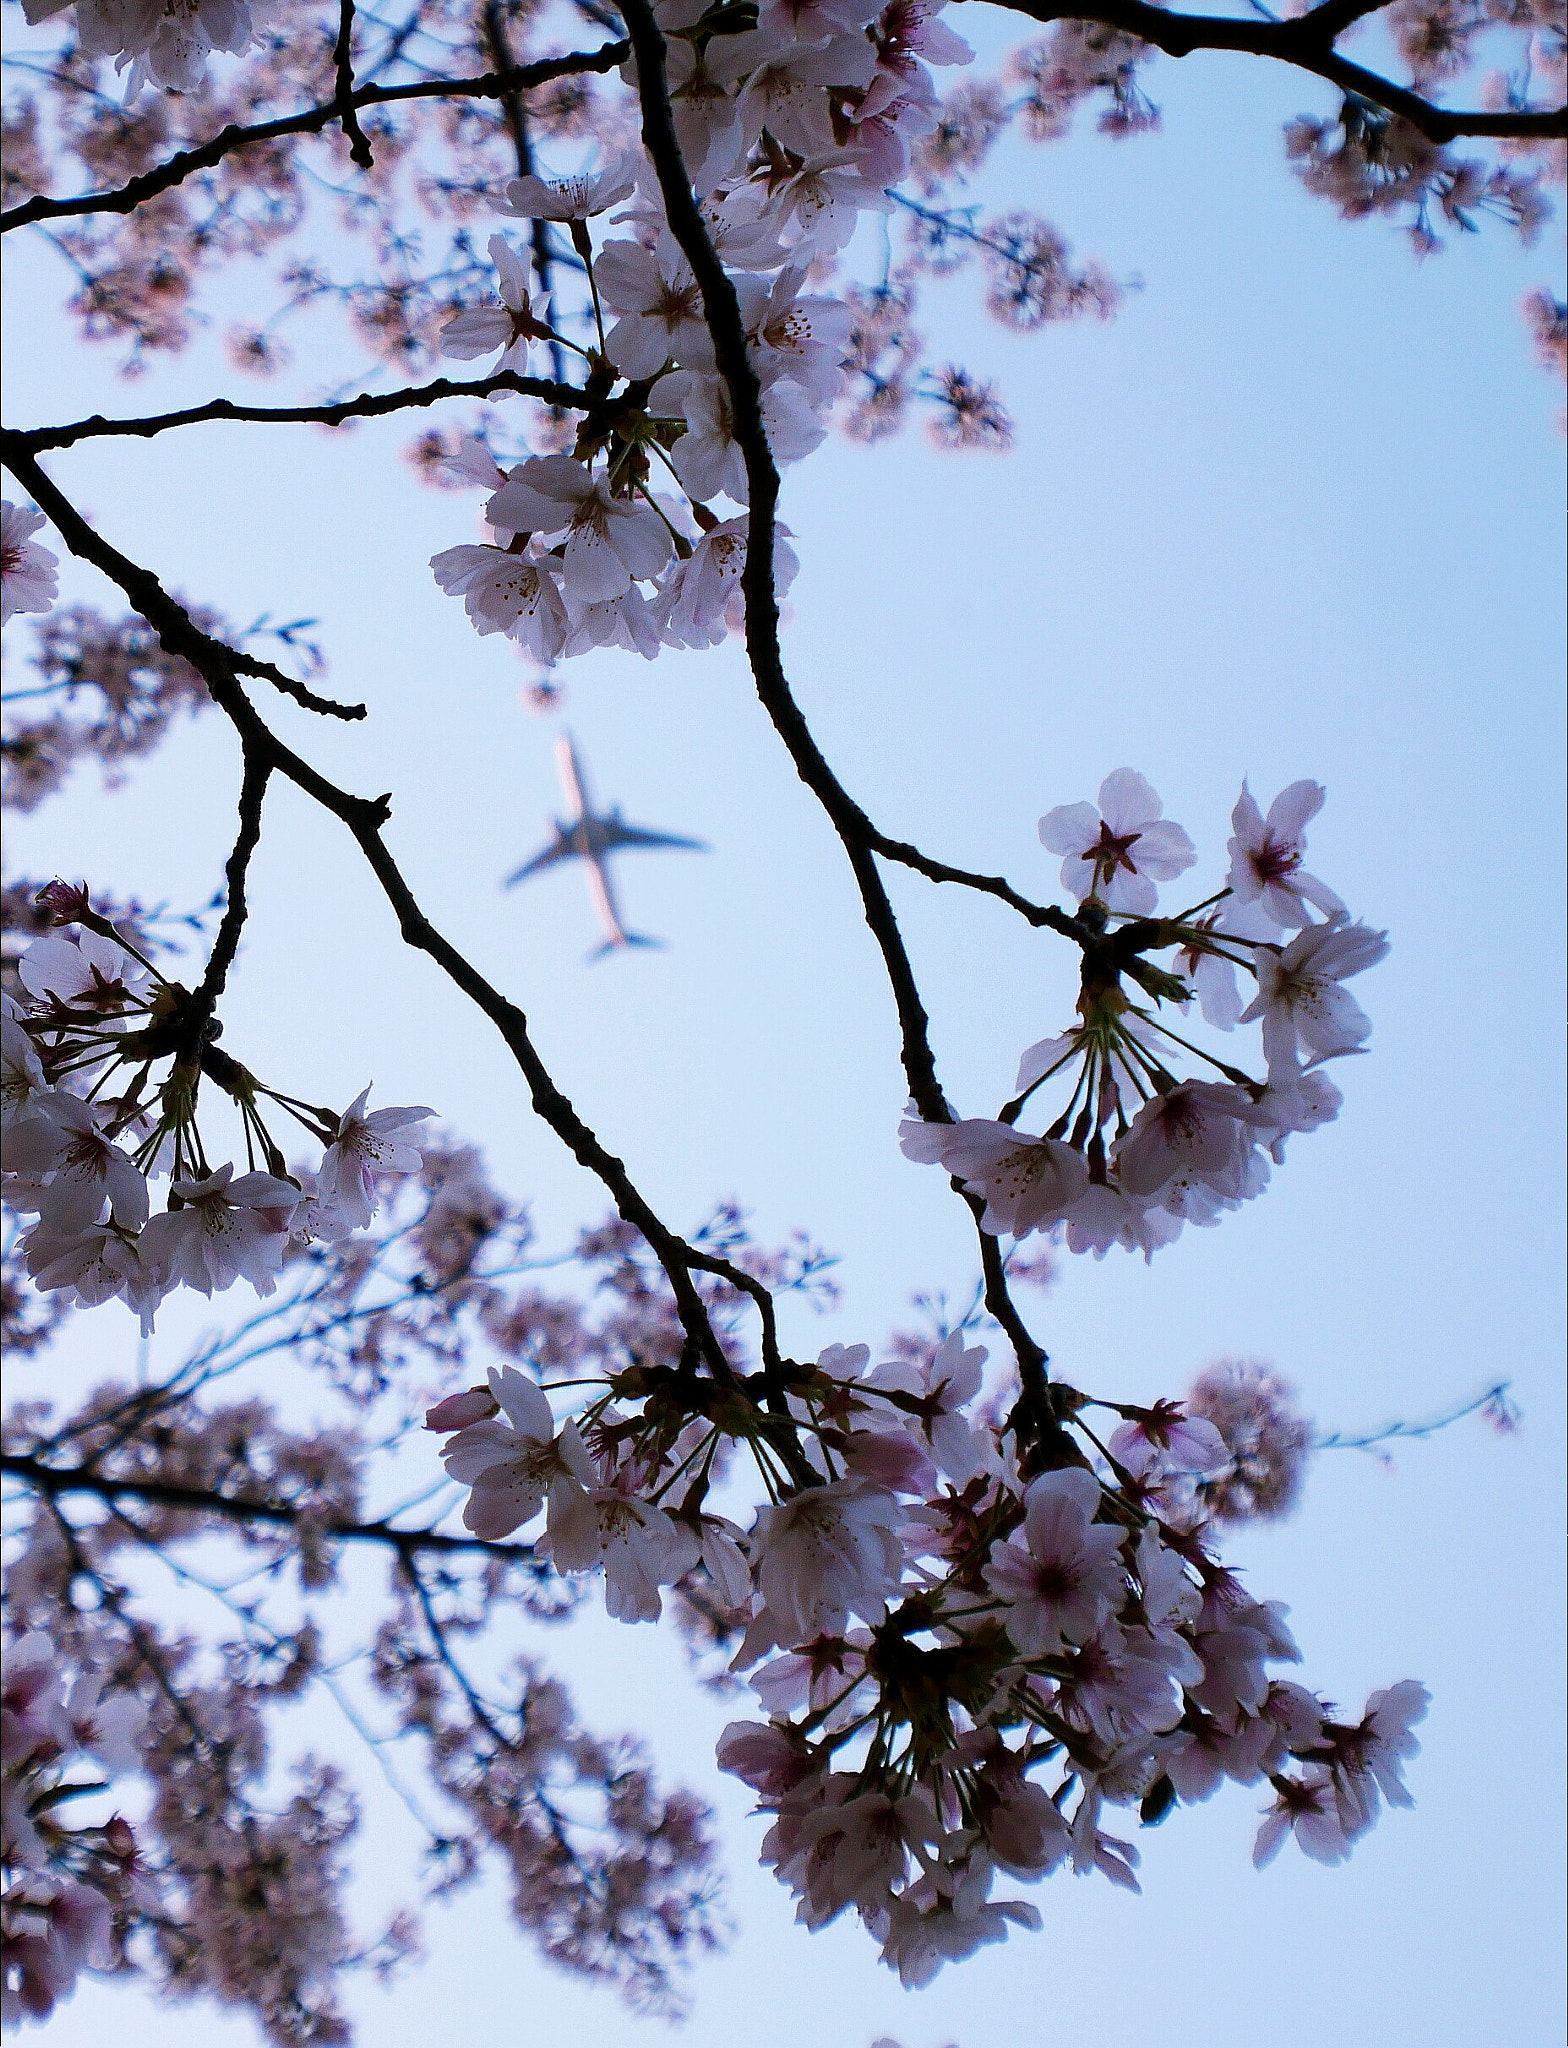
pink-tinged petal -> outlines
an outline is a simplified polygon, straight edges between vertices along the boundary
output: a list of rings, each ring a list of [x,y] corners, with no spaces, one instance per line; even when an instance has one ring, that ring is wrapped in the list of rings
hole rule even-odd
[[[1099,808],[1105,822],[1116,836],[1143,831],[1162,816],[1163,806],[1158,794],[1141,774],[1129,767],[1111,772],[1102,783],[1099,792]]]
[[[611,515],[606,528],[610,546],[634,578],[641,580],[657,576],[669,559],[672,545],[668,531],[663,522],[651,508],[641,507]]]
[[[1014,1090],[1020,1093],[1030,1088],[1054,1069],[1065,1063],[1071,1057],[1076,1045],[1076,1036],[1072,1032],[1041,1040],[1021,1054]]]
[[[1267,813],[1266,828],[1271,838],[1295,844],[1300,844],[1306,826],[1321,809],[1326,799],[1326,789],[1309,778],[1291,783],[1274,800]]]
[[[575,1422],[568,1421],[562,1425],[557,1446],[558,1453],[564,1465],[585,1486],[593,1483],[595,1476],[592,1461]]]
[[[1042,1475],[1030,1483],[1025,1495],[1027,1537],[1036,1556],[1048,1554],[1050,1543],[1066,1517],[1069,1525],[1084,1529],[1091,1523],[1099,1504],[1101,1489],[1098,1481],[1090,1471],[1080,1467],[1071,1467]]]
[[[1099,841],[1101,819],[1094,806],[1086,802],[1055,807],[1040,819],[1038,829],[1042,845],[1050,852],[1061,855],[1076,856],[1085,853]]]
[[[512,475],[485,504],[485,519],[496,530],[512,534],[529,532],[553,537],[570,524],[574,506],[543,494],[518,473]],[[459,551],[447,550],[448,559]],[[444,558],[432,558],[433,569],[437,560]]]
[[[924,21],[920,33],[918,54],[929,64],[945,66],[970,64],[973,60],[974,52],[969,44],[945,23],[928,15]]]
[[[1173,821],[1158,820],[1144,827],[1130,854],[1139,870],[1160,880],[1172,878],[1194,865],[1197,857],[1196,848],[1185,830]]]
[[[601,1554],[599,1519],[593,1503],[586,1492],[562,1493],[551,1497],[548,1530],[551,1559],[557,1570],[568,1572],[587,1571],[599,1563]]]
[[[1283,1811],[1272,1811],[1265,1815],[1255,1840],[1252,1856],[1253,1867],[1262,1870],[1275,1859],[1289,1831],[1289,1819]]]
[[[502,236],[498,234],[489,237],[488,252],[498,274],[503,301],[514,310],[522,311],[529,307],[529,269],[518,251]]]
[[[949,1124],[928,1123],[915,1114],[906,1114],[899,1126],[899,1144],[905,1157],[916,1163],[936,1164],[940,1162],[953,1128]]]
[[[608,539],[598,528],[587,524],[573,526],[566,542],[563,567],[568,591],[580,601],[593,602],[613,599],[625,593],[631,583],[631,572],[615,552]]]
[[[1314,876],[1298,870],[1292,878],[1301,897],[1318,909],[1332,923],[1338,923],[1348,918],[1350,914],[1348,907],[1338,894]]]
[[[554,1435],[554,1418],[547,1398],[537,1383],[511,1366],[504,1365],[489,1372],[490,1386],[496,1401],[519,1433],[541,1443],[548,1443]]]
[[[1232,813],[1232,829],[1239,840],[1251,846],[1260,842],[1265,829],[1263,815],[1251,793],[1248,782],[1244,779],[1241,791]]]
[[[1205,1021],[1215,1028],[1228,1031],[1234,1029],[1240,1019],[1242,1004],[1235,969],[1230,962],[1213,955],[1204,955],[1189,977]]]
[[[511,318],[501,307],[490,306],[470,309],[455,316],[443,326],[440,332],[440,348],[443,355],[460,360],[471,360],[507,346],[512,337]]]
[[[1119,868],[1101,888],[1100,895],[1107,909],[1135,916],[1148,916],[1157,906],[1157,888],[1153,881],[1141,873],[1131,873]],[[1091,872],[1085,863],[1085,874]]]
[[[486,1541],[496,1541],[510,1534],[537,1515],[543,1503],[542,1490],[525,1480],[504,1478],[494,1482],[481,1479],[476,1483],[463,1513],[464,1524],[475,1535]]]

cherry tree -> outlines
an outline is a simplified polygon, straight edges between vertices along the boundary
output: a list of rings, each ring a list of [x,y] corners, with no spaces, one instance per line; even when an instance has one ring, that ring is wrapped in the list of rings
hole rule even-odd
[[[1394,222],[1422,256],[1482,224],[1532,238],[1563,165],[1563,16],[1546,0],[1327,0],[1296,14],[1191,15],[1131,0],[1065,12],[1016,0],[1018,46],[985,76],[956,9],[914,0],[415,2],[409,7],[26,1],[10,67],[3,223],[58,252],[81,341],[114,348],[127,376],[185,348],[245,258],[265,269],[269,307],[227,333],[235,374],[285,376],[296,351],[316,387],[291,406],[216,397],[173,411],[5,430],[4,619],[30,638],[4,744],[8,802],[35,809],[93,758],[112,782],[192,716],[232,734],[233,846],[208,902],[172,911],[117,898],[114,875],[15,878],[5,889],[5,1321],[22,1391],[7,1415],[4,1985],[8,2020],[46,2017],[87,1967],[248,2009],[277,2043],[343,2041],[342,1974],[400,1967],[418,1945],[413,1913],[359,1928],[343,1901],[360,1799],[342,1762],[285,1750],[299,1702],[329,1703],[408,1807],[428,1850],[409,1887],[445,1895],[500,1869],[519,1925],[547,1957],[655,2010],[678,2010],[684,1969],[724,1932],[715,1838],[701,1793],[660,1783],[656,1731],[595,1733],[521,1631],[598,1601],[622,1624],[675,1620],[700,1681],[736,1695],[715,1762],[757,1796],[757,1846],[811,1930],[849,1914],[908,1986],[1041,1919],[1030,1886],[1074,1873],[1137,1890],[1135,1833],[1232,1784],[1260,1802],[1255,1854],[1341,1863],[1407,1784],[1427,1689],[1399,1671],[1352,1710],[1305,1681],[1281,1600],[1254,1597],[1224,1558],[1226,1528],[1290,1511],[1318,1437],[1283,1380],[1248,1361],[1215,1365],[1153,1404],[1052,1374],[1037,1301],[1061,1260],[1180,1258],[1184,1228],[1223,1228],[1353,1104],[1387,932],[1313,852],[1323,787],[1239,788],[1228,816],[1176,823],[1141,763],[1050,794],[1035,829],[1057,887],[1029,892],[887,830],[840,779],[790,685],[780,614],[796,570],[782,479],[834,434],[874,443],[918,420],[953,459],[1006,448],[1013,426],[995,378],[927,351],[919,321],[978,275],[989,314],[1015,332],[1115,314],[1125,286],[992,174],[1004,135],[1048,149],[1083,115],[1131,145],[1155,131],[1160,60],[1225,52],[1295,69],[1329,112],[1286,129],[1285,169],[1347,220]],[[896,1023],[905,1113],[886,1141],[948,1188],[978,1274],[973,1299],[905,1331],[792,1355],[779,1310],[832,1297],[831,1256],[806,1236],[764,1244],[733,1203],[677,1228],[541,1053],[524,1006],[431,921],[388,837],[395,802],[325,768],[275,708],[352,729],[311,620],[236,628],[141,557],[129,507],[87,511],[70,485],[71,450],[228,422],[331,429],[402,412],[431,418],[408,451],[420,480],[470,501],[424,590],[515,645],[541,703],[593,648],[665,663],[740,639],[763,713],[846,861]],[[349,835],[398,930],[499,1037],[533,1113],[604,1192],[606,1216],[548,1244],[499,1163],[442,1123],[437,1062],[423,1104],[321,1100],[307,1031],[287,1072],[259,1074],[222,1026],[251,918],[251,866],[280,791],[310,803]],[[981,1103],[949,1099],[890,874],[996,903],[1073,963],[1077,995]],[[87,1383],[31,1370],[84,1314],[152,1363]],[[120,613],[58,601],[64,557],[118,589]],[[183,1351],[160,1334],[190,1293],[222,1302],[219,1322]],[[1561,361],[1565,309],[1542,289],[1523,308],[1537,350]],[[1511,1408],[1503,1383],[1404,1434]]]

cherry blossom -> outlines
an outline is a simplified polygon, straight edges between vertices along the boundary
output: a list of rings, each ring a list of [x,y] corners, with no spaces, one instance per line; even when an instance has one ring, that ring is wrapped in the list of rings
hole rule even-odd
[[[896,1532],[902,1514],[891,1494],[857,1479],[843,1479],[804,1489],[779,1505],[759,1510],[753,1537],[753,1565],[756,1584],[784,1641],[796,1646],[822,1634],[841,1634],[852,1612],[867,1620],[879,1620],[902,1580],[903,1554]]]
[[[1057,806],[1039,821],[1040,840],[1048,851],[1064,855],[1061,885],[1076,898],[1096,897],[1110,910],[1136,915],[1152,914],[1157,900],[1156,883],[1183,873],[1196,860],[1196,851],[1184,829],[1163,817],[1163,807],[1157,794],[1143,777],[1130,768],[1113,771],[1100,786],[1097,809],[1086,803]]]
[[[558,1433],[547,1396],[537,1384],[508,1364],[490,1370],[489,1414],[472,1415],[480,1400],[479,1389],[432,1410],[426,1426],[439,1430],[456,1429],[441,1453],[450,1478],[473,1488],[463,1514],[466,1527],[488,1540],[498,1540],[531,1520],[548,1501],[552,1534],[558,1529],[563,1514],[597,1478],[575,1425],[568,1421]]]
[[[585,173],[551,181],[530,173],[506,184],[505,211],[522,218],[582,223],[630,197],[635,189],[635,168],[629,159],[623,157],[611,162],[596,173]]]
[[[1081,1153],[1062,1141],[1024,1136],[1008,1125],[970,1118],[943,1129],[940,1161],[987,1203],[983,1227],[998,1234],[1005,1232],[1020,1237],[1059,1221],[1076,1210],[1088,1186],[1087,1168]]]
[[[1341,986],[1343,980],[1380,962],[1390,950],[1386,935],[1359,924],[1307,926],[1280,951],[1260,947],[1257,958],[1258,992],[1241,1021],[1262,1020],[1264,1050],[1271,1072],[1294,1073],[1298,1052],[1311,1061],[1359,1050],[1371,1032],[1371,1022],[1353,996]]]
[[[612,1618],[628,1621],[655,1621],[663,1609],[660,1589],[680,1578],[695,1563],[699,1550],[691,1532],[658,1507],[642,1499],[627,1485],[597,1485],[568,1494],[551,1520],[548,1540],[552,1562],[563,1572],[582,1572],[603,1565],[607,1611]]]
[[[963,1331],[954,1331],[942,1342],[929,1361],[918,1364],[894,1362],[879,1366],[865,1382],[869,1388],[898,1391],[909,1396],[917,1411],[908,1415],[906,1424],[919,1436],[937,1467],[960,1487],[989,1464],[987,1448],[970,1421],[969,1408],[980,1388],[987,1351],[984,1346],[966,1346]]]
[[[843,360],[848,346],[852,317],[849,307],[840,300],[803,293],[807,272],[792,264],[770,281],[743,277],[738,283],[743,319],[760,380],[765,388],[781,378],[799,386],[818,407],[836,398],[843,383]]]
[[[186,1285],[205,1295],[225,1288],[243,1276],[262,1294],[271,1293],[280,1270],[291,1219],[300,1199],[300,1189],[265,1172],[250,1172],[235,1179],[233,1166],[227,1163],[205,1177],[174,1180],[170,1193],[179,1205],[151,1218],[140,1237],[143,1262],[169,1282]]]
[[[10,1134],[6,1158],[7,1168],[27,1176],[42,1176],[34,1200],[21,1200],[13,1182],[7,1196],[18,1208],[34,1207],[46,1229],[67,1237],[101,1221],[106,1203],[117,1226],[135,1232],[148,1219],[149,1199],[146,1180],[126,1153],[103,1133],[108,1112],[97,1111],[77,1097],[55,1089],[35,1098],[36,1114]]]
[[[1180,1405],[1163,1401],[1123,1422],[1113,1433],[1106,1448],[1114,1459],[1141,1478],[1157,1463],[1162,1469],[1206,1476],[1219,1472],[1229,1463],[1230,1454],[1225,1440],[1212,1421],[1204,1417],[1184,1415]]]
[[[718,645],[729,631],[727,612],[740,586],[749,529],[749,514],[720,522],[704,532],[686,559],[679,562],[662,587],[658,608],[661,636],[666,646],[703,647]],[[775,588],[781,595],[788,590],[799,567],[786,537],[789,530],[776,522],[774,546]]]
[[[548,325],[535,314],[530,296],[527,265],[502,235],[491,236],[487,249],[498,274],[499,303],[465,310],[448,321],[441,331],[441,353],[459,359],[473,359],[501,350],[494,368],[526,371],[530,344],[549,335]]]
[[[431,558],[430,568],[444,591],[464,597],[465,609],[481,635],[503,632],[541,659],[552,660],[563,651],[569,627],[559,583],[560,565],[550,556],[531,549],[520,553],[476,543],[446,549]]]
[[[1391,1805],[1407,1807],[1414,1803],[1401,1775],[1404,1761],[1419,1754],[1420,1746],[1410,1731],[1425,1716],[1431,1698],[1425,1686],[1409,1680],[1370,1695],[1362,1721],[1349,1727],[1325,1721],[1322,1732],[1330,1760],[1339,1824],[1348,1839],[1365,1831],[1379,1816],[1379,1795]]]
[[[1054,1654],[1067,1641],[1082,1642],[1097,1630],[1117,1603],[1125,1581],[1121,1556],[1124,1533],[1120,1528],[1093,1524],[1100,1499],[1100,1484],[1088,1470],[1069,1469],[1040,1475],[1025,1491],[1024,1533],[998,1546],[985,1570],[986,1583],[1008,1604],[1008,1632],[1019,1649],[1030,1655]]]
[[[376,1211],[378,1175],[417,1171],[421,1163],[421,1145],[409,1136],[435,1114],[428,1107],[366,1109],[370,1089],[368,1085],[338,1120],[335,1133],[316,1175],[320,1198],[331,1206],[340,1228],[348,1232],[366,1227]]]
[[[1350,1844],[1338,1817],[1333,1780],[1322,1765],[1308,1765],[1300,1777],[1276,1776],[1273,1781],[1277,1796],[1258,1831],[1253,1852],[1253,1864],[1261,1869],[1274,1859],[1287,1836],[1293,1836],[1298,1846],[1315,1861],[1331,1865],[1344,1861],[1350,1852]]]
[[[147,969],[133,960],[123,947],[101,933],[85,930],[72,937],[51,933],[34,941],[18,963],[18,976],[25,990],[38,999],[73,1008],[107,1010],[119,1007],[127,997],[136,998],[146,989],[150,977]]]
[[[1237,1201],[1246,1194],[1255,1107],[1246,1091],[1232,1084],[1191,1080],[1153,1097],[1138,1113],[1116,1149],[1116,1162],[1122,1187],[1129,1195],[1146,1197],[1161,1194],[1179,1173],[1195,1177],[1222,1197]]]
[[[16,612],[45,613],[52,609],[58,592],[57,558],[29,537],[45,524],[42,514],[4,500],[0,505],[0,623],[8,622]]]
[[[882,185],[864,174],[861,168],[835,154],[812,154],[774,184],[770,193],[773,211],[782,231],[793,230],[792,256],[837,252],[851,238],[863,212],[889,212],[893,206]]]
[[[21,1244],[28,1272],[40,1293],[59,1293],[67,1302],[86,1309],[120,1297],[139,1316],[144,1335],[151,1331],[155,1310],[168,1288],[168,1277],[144,1257],[141,1239],[131,1237],[112,1224],[95,1224],[71,1233],[55,1233],[40,1223],[29,1230]]]
[[[595,277],[604,306],[621,316],[607,332],[604,351],[615,366],[629,377],[655,378],[670,360],[701,367],[713,363],[712,341],[702,315],[701,296],[686,259],[666,233],[651,251],[634,242],[611,241],[602,248],[595,262]]]
[[[589,602],[620,597],[634,578],[656,576],[671,556],[669,531],[652,507],[613,495],[604,480],[595,478],[568,456],[533,457],[513,472],[485,509],[492,524],[515,532],[532,531],[544,536],[566,533],[561,575],[568,599]]]
[[[1291,784],[1274,799],[1265,818],[1245,781],[1232,815],[1231,864],[1227,882],[1238,905],[1255,905],[1276,929],[1293,929],[1310,922],[1309,904],[1334,923],[1348,916],[1345,905],[1332,890],[1302,869],[1306,826],[1323,806],[1326,794],[1321,785],[1306,779]]]
[[[48,1091],[45,1076],[31,1037],[24,1029],[9,1005],[0,1021],[0,1109],[3,1113],[3,1128],[8,1133],[15,1126],[36,1116],[38,1099]]]
[[[743,452],[733,437],[733,420],[727,389],[718,377],[682,369],[661,380],[655,394],[657,402],[684,417],[686,429],[671,450],[671,461],[683,485],[700,501],[723,494],[738,504],[747,504],[749,496]],[[777,463],[788,464],[806,455],[825,438],[826,429],[801,387],[782,377],[762,391],[761,410],[769,447]]]

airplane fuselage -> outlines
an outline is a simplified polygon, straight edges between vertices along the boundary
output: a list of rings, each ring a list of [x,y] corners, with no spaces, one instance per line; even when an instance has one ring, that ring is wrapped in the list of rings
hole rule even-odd
[[[555,747],[559,779],[571,815],[555,820],[555,839],[505,881],[506,888],[566,859],[578,859],[584,863],[590,893],[605,937],[590,959],[627,947],[656,945],[662,942],[626,930],[618,906],[607,859],[612,852],[638,847],[669,847],[703,850],[704,842],[627,825],[618,806],[600,815],[592,810],[585,773],[570,735],[560,734]]]

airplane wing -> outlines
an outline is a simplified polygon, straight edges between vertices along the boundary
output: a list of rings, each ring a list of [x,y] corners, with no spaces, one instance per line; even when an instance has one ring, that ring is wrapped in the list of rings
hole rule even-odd
[[[709,850],[707,842],[694,838],[657,832],[624,824],[617,818],[606,823],[600,850],[608,851],[621,847],[654,848],[662,847],[690,850]]]
[[[503,887],[508,888],[561,861],[579,856],[579,849],[571,834],[558,831],[556,839],[505,879]]]

